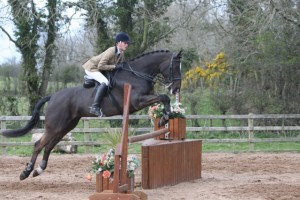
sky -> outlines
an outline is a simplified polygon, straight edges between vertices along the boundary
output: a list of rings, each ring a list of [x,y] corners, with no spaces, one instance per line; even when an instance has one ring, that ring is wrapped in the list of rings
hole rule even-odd
[[[11,63],[11,61],[14,61],[19,62],[21,59],[21,55],[17,50],[13,42],[11,42],[6,34],[1,30],[0,31],[0,65],[6,63]],[[6,0],[0,0],[0,25],[4,27],[7,32],[12,36],[13,36],[13,32],[14,26],[12,22],[7,20],[8,15],[9,17],[9,12],[7,8],[8,8]],[[67,32],[70,34],[75,34],[80,28],[82,31],[82,25],[83,21],[80,17],[80,13],[77,13],[71,22],[70,30]],[[67,12],[69,16],[73,15],[74,11],[72,10],[68,10]],[[45,1],[43,0],[39,0],[36,2],[42,3]]]
[[[9,40],[7,36],[2,33],[1,32],[0,37],[1,50],[0,53],[0,64],[7,63],[8,63],[12,60],[20,61],[21,57],[19,53],[18,53],[16,48],[14,44]]]
[[[9,62],[9,60],[14,59],[20,60],[20,55],[17,51],[15,46],[3,32],[4,31],[0,30],[0,55],[0,64],[2,64],[6,62]],[[13,35],[13,25],[12,23],[7,21],[7,18],[9,14],[9,12],[7,9],[7,5],[6,0],[2,1],[1,0],[0,7],[1,10],[0,15],[0,25],[4,27],[7,32],[9,32],[10,35]]]

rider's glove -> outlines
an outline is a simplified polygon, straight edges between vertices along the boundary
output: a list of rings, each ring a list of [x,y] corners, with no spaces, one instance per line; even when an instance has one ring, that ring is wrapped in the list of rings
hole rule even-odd
[[[123,63],[119,63],[115,65],[115,69],[118,70],[116,69],[121,69],[125,66],[124,65]]]

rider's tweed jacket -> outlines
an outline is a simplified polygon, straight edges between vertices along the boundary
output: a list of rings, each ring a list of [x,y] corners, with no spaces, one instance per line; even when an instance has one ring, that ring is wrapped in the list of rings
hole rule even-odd
[[[82,65],[83,68],[87,70],[92,72],[106,70],[111,70],[115,68],[115,64],[124,61],[124,52],[120,53],[119,57],[117,54],[117,49],[115,46],[107,49],[107,50],[100,54],[91,58]]]

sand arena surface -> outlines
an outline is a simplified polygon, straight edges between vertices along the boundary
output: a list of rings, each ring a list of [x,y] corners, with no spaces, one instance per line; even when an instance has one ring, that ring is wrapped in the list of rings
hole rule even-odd
[[[202,178],[197,180],[178,184],[173,186],[166,186],[158,189],[148,190],[144,190],[139,187],[135,189],[144,191],[148,196],[148,200],[192,200],[196,199],[215,200],[238,200],[242,199],[261,200],[300,200],[300,154],[294,153],[267,153],[239,154],[217,153],[204,153],[202,163]],[[27,200],[42,200],[46,199],[75,200],[87,200],[89,196],[95,192],[95,175],[92,181],[89,181],[84,178],[95,155],[64,155],[52,154],[50,157],[48,167],[42,175],[34,178],[31,176],[27,179],[23,181],[19,181],[19,176],[29,159],[29,157],[6,156],[0,156],[0,199]],[[136,177],[137,186],[141,179],[141,173],[138,169]],[[38,160],[40,161],[41,155]]]

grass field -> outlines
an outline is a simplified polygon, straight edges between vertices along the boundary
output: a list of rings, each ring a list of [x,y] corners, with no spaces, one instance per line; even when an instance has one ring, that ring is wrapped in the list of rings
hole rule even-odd
[[[296,152],[300,153],[300,142],[262,142],[260,143],[254,143],[251,151],[256,152]],[[203,152],[231,152],[235,153],[242,152],[249,152],[249,143],[213,143],[203,142],[202,149]],[[6,147],[6,155],[12,155],[27,156],[31,155],[33,150],[33,146],[16,146],[12,147]],[[86,153],[86,149],[88,149],[88,153],[96,154],[106,152],[110,147],[107,145],[100,145],[98,146],[90,146],[87,148],[83,146],[78,146],[78,153],[82,154]],[[6,139],[7,142],[31,142],[31,135],[29,135],[24,137],[11,139]],[[129,153],[140,153],[141,149],[141,143],[134,144],[129,144]],[[109,133],[105,133],[103,134],[92,134],[91,140],[94,141],[102,141],[102,143],[106,139],[104,135]],[[77,133],[73,135],[77,141],[84,141],[83,134]],[[200,138],[194,138],[192,139],[202,139]],[[223,135],[223,138],[227,136]]]

